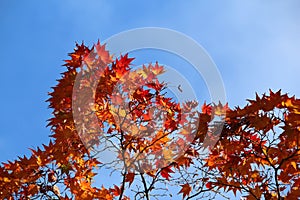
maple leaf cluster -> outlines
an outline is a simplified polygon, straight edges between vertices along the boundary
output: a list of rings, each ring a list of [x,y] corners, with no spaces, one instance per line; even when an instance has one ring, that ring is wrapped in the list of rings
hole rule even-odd
[[[235,194],[238,190],[248,192],[247,199],[281,199],[284,197],[288,199],[296,199],[300,197],[300,192],[299,188],[300,180],[300,106],[300,100],[282,93],[279,91],[275,93],[270,90],[270,95],[265,94],[260,98],[257,94],[255,100],[249,100],[249,104],[243,108],[236,107],[236,108],[227,112],[226,116],[225,125],[222,131],[221,137],[207,160],[206,166],[215,173],[219,175],[209,182],[209,187],[217,189],[232,190]]]
[[[0,199],[130,199],[146,199],[164,197],[169,191],[167,185],[177,187],[178,194],[184,199],[201,198],[210,198],[225,192],[231,191],[235,194],[239,192],[248,199],[296,199],[300,197],[299,189],[300,179],[300,99],[272,91],[251,101],[243,108],[237,107],[230,109],[227,104],[203,104],[199,111],[198,102],[192,101],[179,103],[166,95],[167,84],[159,81],[157,77],[164,72],[164,67],[156,63],[134,70],[130,67],[133,59],[124,54],[114,59],[99,41],[92,48],[77,44],[74,52],[69,54],[70,59],[65,61],[66,70],[50,94],[48,101],[53,113],[48,125],[53,133],[48,145],[43,144],[43,148],[31,149],[32,153],[30,157],[20,157],[16,160],[3,163],[0,167]],[[110,186],[99,185],[95,184],[96,177],[101,175],[99,171],[104,168],[108,168],[121,173],[121,181]],[[113,149],[115,158],[108,163],[96,157],[106,149]],[[209,145],[206,141],[216,141],[215,145],[208,150]],[[207,156],[202,156],[205,151],[209,152]]]

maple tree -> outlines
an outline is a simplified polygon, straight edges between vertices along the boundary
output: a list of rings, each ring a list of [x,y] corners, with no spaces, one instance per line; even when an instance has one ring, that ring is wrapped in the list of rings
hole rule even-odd
[[[277,91],[258,96],[243,108],[237,107],[231,109],[226,105],[210,103],[202,105],[201,109],[196,101],[179,103],[167,95],[167,84],[159,81],[157,77],[164,72],[164,67],[156,63],[136,69],[131,68],[132,59],[125,55],[114,59],[99,41],[92,48],[77,44],[74,51],[64,65],[67,69],[49,95],[49,106],[53,111],[53,118],[49,119],[49,125],[53,133],[49,143],[41,148],[33,149],[30,157],[20,157],[16,160],[3,163],[0,167],[0,199],[144,199],[180,196],[184,199],[201,198],[212,198],[230,191],[235,194],[239,192],[248,199],[296,199],[300,197],[299,187],[300,181],[300,100]],[[108,169],[119,177],[112,185],[105,184],[102,178]],[[107,151],[114,157],[107,161],[100,155]],[[216,145],[211,146],[204,141],[217,141]],[[174,195],[171,190],[176,190]]]

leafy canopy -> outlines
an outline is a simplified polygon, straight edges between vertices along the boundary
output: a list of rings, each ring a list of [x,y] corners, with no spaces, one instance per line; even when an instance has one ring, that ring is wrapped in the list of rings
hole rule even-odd
[[[278,92],[271,91],[250,101],[244,108],[237,107],[230,109],[227,105],[215,104],[203,104],[199,111],[198,102],[192,101],[180,104],[166,95],[167,84],[159,81],[157,76],[164,73],[164,67],[156,63],[134,70],[130,67],[133,60],[126,55],[114,59],[99,41],[91,48],[77,44],[74,52],[69,54],[70,59],[65,61],[66,70],[50,94],[49,106],[53,111],[53,116],[49,121],[52,133],[49,144],[33,149],[30,157],[23,156],[13,161],[8,161],[0,166],[0,199],[144,199],[161,198],[165,196],[182,195],[182,199],[203,198],[214,198],[230,190],[235,194],[239,192],[248,199],[297,199],[300,195],[300,161],[300,100]],[[111,185],[101,185],[96,182],[108,168],[113,173],[118,173],[121,178]],[[108,162],[96,156],[109,149],[116,156]],[[203,144],[206,139],[218,141],[210,150],[208,156],[203,156],[207,146]],[[173,195],[169,187],[179,192]],[[214,133],[221,129],[220,135]],[[220,118],[220,123],[213,119]]]

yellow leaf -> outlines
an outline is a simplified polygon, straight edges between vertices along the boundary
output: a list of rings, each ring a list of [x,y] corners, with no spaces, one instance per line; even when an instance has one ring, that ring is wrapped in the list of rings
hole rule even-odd
[[[297,166],[296,162],[292,161],[294,162],[291,162],[291,164],[297,171]]]
[[[300,187],[294,187],[291,189],[296,190],[300,189],[298,188]]]
[[[284,102],[283,100],[282,105],[287,107],[291,107],[293,104],[291,100],[292,99],[288,99]]]
[[[131,133],[133,136],[139,134],[140,133],[140,129],[134,124],[132,124],[130,128],[131,132]]]
[[[266,148],[263,148],[262,150],[264,154],[264,155],[268,155],[267,154]]]
[[[6,177],[4,177],[3,180],[5,182],[10,182],[10,180]]]
[[[113,106],[110,107],[110,111],[112,111],[112,113],[116,116],[125,117],[126,115],[126,110],[122,108],[121,107],[117,108]]]
[[[274,197],[277,197],[277,193],[273,192],[270,194]]]
[[[42,165],[42,161],[39,155],[37,158],[37,163],[40,167]]]
[[[256,172],[254,172],[251,174],[251,178],[257,178],[258,177],[258,173]]]
[[[174,158],[173,152],[170,150],[164,149],[163,152],[164,159],[168,161],[169,162],[170,162],[174,161],[173,157]]]

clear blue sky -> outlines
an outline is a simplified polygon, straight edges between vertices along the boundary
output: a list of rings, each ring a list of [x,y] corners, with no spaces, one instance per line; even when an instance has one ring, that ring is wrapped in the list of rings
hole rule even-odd
[[[92,0],[88,1],[70,0],[61,1],[57,0],[46,1],[30,0],[26,1],[6,0],[0,0],[0,51],[1,67],[0,90],[1,94],[0,103],[1,116],[0,121],[0,161],[12,160],[18,155],[29,154],[28,147],[35,147],[48,142],[49,129],[45,128],[47,119],[51,117],[51,110],[47,109],[47,94],[64,69],[61,65],[69,52],[73,50],[75,41],[81,42],[83,39],[89,46],[99,39],[104,40],[116,33],[130,29],[147,26],[155,26],[169,28],[185,33],[194,39],[205,48],[218,66],[225,84],[226,92],[230,106],[239,105],[244,105],[247,98],[254,98],[256,92],[260,93],[267,92],[269,88],[276,90],[281,88],[285,92],[300,97],[299,77],[300,71],[300,1],[261,1],[257,0],[239,1],[192,1],[110,1]]]

